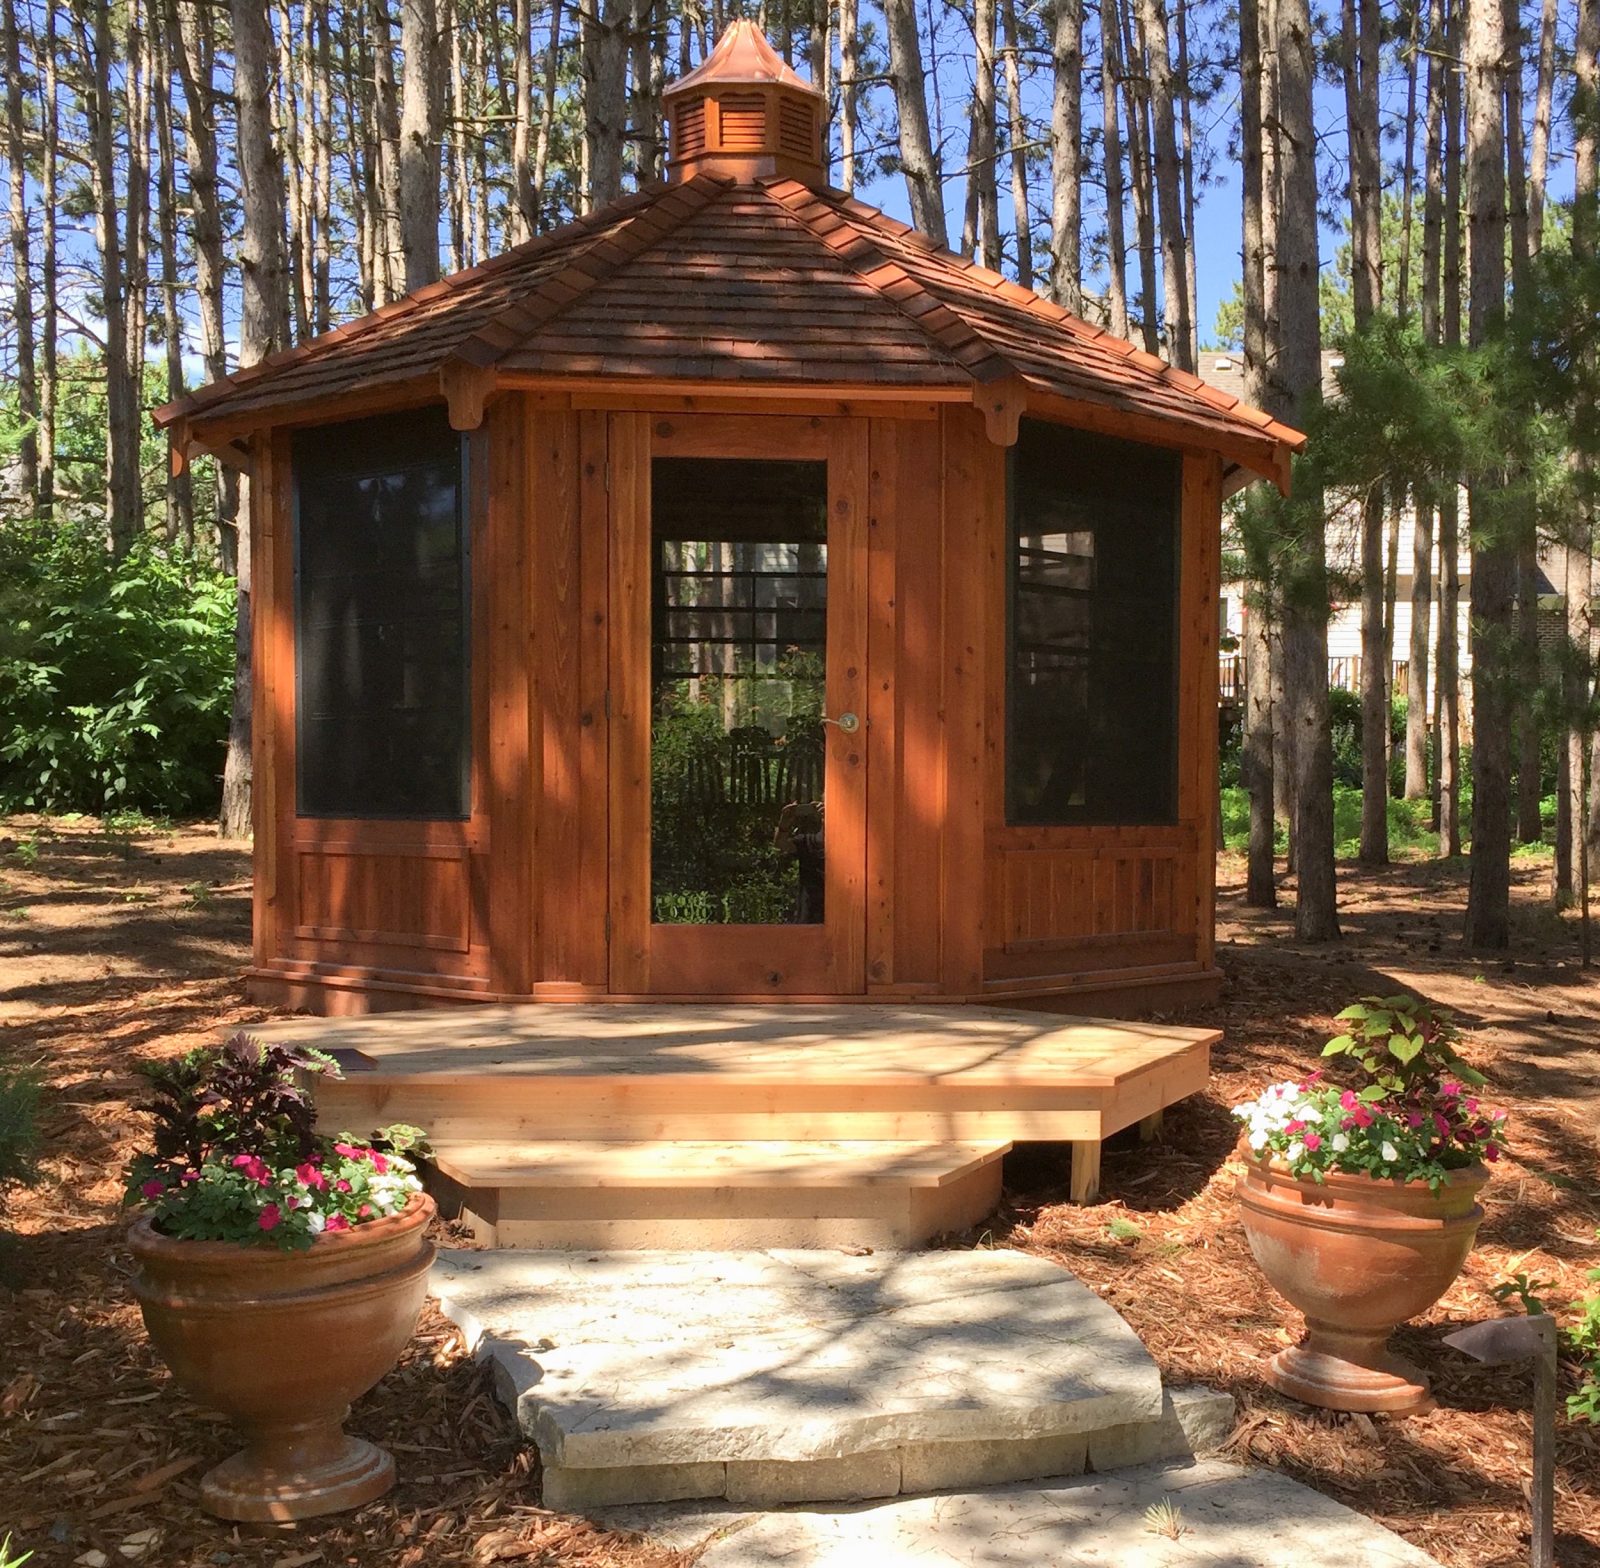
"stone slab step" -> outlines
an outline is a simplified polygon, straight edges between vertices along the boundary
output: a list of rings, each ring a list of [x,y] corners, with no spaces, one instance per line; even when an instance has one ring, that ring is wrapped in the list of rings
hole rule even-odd
[[[1052,1568],[1277,1568],[1313,1562],[1319,1568],[1440,1568],[1436,1560],[1369,1518],[1276,1472],[1213,1459],[1130,1469],[1111,1475],[923,1498],[900,1498],[868,1508],[759,1513],[702,1504],[610,1512],[606,1524],[641,1532],[665,1546],[686,1552],[703,1568],[862,1568],[1016,1568],[1023,1564]],[[1176,1510],[1176,1539],[1152,1530],[1148,1511],[1167,1503]]]
[[[871,1498],[1113,1468],[1215,1444],[1232,1424],[1232,1400],[1206,1391],[1164,1394],[1158,1370],[1126,1322],[1070,1273],[1043,1259],[1011,1251],[846,1254],[773,1249],[738,1253],[564,1253],[442,1252],[432,1285],[445,1312],[496,1367],[499,1392],[541,1450],[548,1506],[574,1509],[702,1497],[758,1504]]]
[[[957,1143],[870,1141],[446,1141],[436,1146],[432,1163],[446,1181],[440,1197],[472,1227],[476,1238],[496,1247],[725,1250],[778,1245],[794,1247],[907,1247],[978,1224],[999,1202],[1005,1140]]]

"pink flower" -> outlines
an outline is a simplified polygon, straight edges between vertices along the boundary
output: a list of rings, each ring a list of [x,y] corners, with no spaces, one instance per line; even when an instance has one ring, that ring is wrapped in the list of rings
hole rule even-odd
[[[1286,1133],[1292,1135],[1297,1134],[1304,1130],[1306,1124],[1303,1120],[1297,1119],[1290,1119],[1286,1124],[1284,1129]]]
[[[144,1197],[151,1200],[160,1197],[165,1190],[165,1184],[158,1178],[151,1178],[142,1185],[140,1190]]]
[[[1447,1081],[1441,1085],[1440,1093],[1442,1097],[1451,1098],[1459,1097],[1461,1093],[1461,1085],[1452,1081]]]
[[[1341,1119],[1341,1128],[1346,1131],[1356,1127],[1358,1124],[1355,1116],[1349,1115]]]
[[[1364,1128],[1370,1126],[1374,1119],[1371,1113],[1365,1106],[1358,1103],[1352,1114],[1355,1124],[1359,1127]]]
[[[200,1174],[198,1170],[192,1168],[185,1171],[181,1179],[183,1183],[190,1183],[199,1180]]]
[[[380,1174],[386,1173],[388,1166],[386,1158],[374,1150],[369,1150],[368,1154],[375,1171]]]
[[[368,1218],[372,1215],[372,1207],[368,1204],[362,1204],[358,1211],[358,1217],[363,1219]]]
[[[320,1190],[326,1187],[326,1178],[309,1162],[296,1167],[296,1177],[300,1183],[315,1190]]]
[[[1485,1147],[1483,1153],[1486,1160],[1491,1163],[1497,1162],[1500,1156],[1500,1150],[1497,1144],[1490,1142]]]
[[[1307,1150],[1314,1152],[1320,1148],[1322,1141],[1321,1136],[1313,1131],[1305,1134],[1303,1141]]]
[[[334,1184],[335,1189],[340,1192],[349,1192],[352,1190],[350,1181],[343,1179],[338,1179]]]
[[[280,1222],[282,1215],[277,1204],[269,1204],[264,1207],[259,1216],[258,1221],[259,1227],[264,1230],[273,1230]]]
[[[1353,1090],[1347,1089],[1340,1096],[1340,1107],[1347,1111],[1354,1111],[1360,1103],[1357,1096]]]
[[[1422,1127],[1423,1119],[1422,1115],[1419,1111],[1413,1110],[1407,1113],[1406,1118],[1407,1124],[1414,1129]]]
[[[353,1159],[360,1158],[363,1151],[352,1145],[337,1141],[334,1145],[335,1152],[346,1158]]]
[[[1449,1137],[1451,1130],[1451,1125],[1448,1119],[1442,1114],[1436,1111],[1433,1115],[1434,1125],[1441,1137]]]
[[[233,1168],[242,1171],[246,1177],[259,1182],[265,1175],[265,1164],[258,1156],[250,1154],[238,1154],[232,1161]]]
[[[350,1221],[343,1214],[335,1214],[328,1217],[325,1224],[325,1231],[329,1232],[346,1230],[350,1228]]]

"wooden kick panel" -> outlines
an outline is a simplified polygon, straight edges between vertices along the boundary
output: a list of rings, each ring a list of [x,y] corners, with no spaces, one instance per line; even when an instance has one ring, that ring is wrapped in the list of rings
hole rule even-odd
[[[296,854],[298,919],[293,935],[304,940],[410,947],[464,953],[472,946],[470,857],[466,848],[429,847],[408,851],[370,852],[359,848],[324,845]]]

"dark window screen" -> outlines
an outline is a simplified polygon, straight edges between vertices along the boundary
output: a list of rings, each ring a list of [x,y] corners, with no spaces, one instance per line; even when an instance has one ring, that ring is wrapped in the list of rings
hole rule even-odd
[[[442,409],[400,413],[299,433],[295,438],[298,703],[298,811],[307,816],[461,819],[469,814],[468,568],[463,479],[464,447]]]
[[[1174,820],[1176,785],[1176,648],[1180,459],[1173,453],[1025,419],[1010,459],[1009,496],[1011,555],[1008,643],[1007,821],[1024,825],[1092,823],[1160,824]]]

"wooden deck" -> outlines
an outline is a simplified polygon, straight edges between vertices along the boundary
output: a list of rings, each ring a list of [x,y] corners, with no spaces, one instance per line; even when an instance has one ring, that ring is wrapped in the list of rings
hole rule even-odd
[[[1073,1193],[1082,1202],[1097,1194],[1101,1140],[1132,1123],[1152,1133],[1164,1107],[1204,1088],[1216,1031],[969,1006],[532,1005],[280,1021],[253,1031],[264,1038],[299,1040],[336,1054],[346,1077],[317,1086],[322,1124],[357,1130],[406,1120],[427,1128],[439,1149],[439,1170],[463,1195],[463,1205],[500,1244],[683,1245],[685,1236],[759,1231],[764,1202],[785,1237],[847,1236],[852,1215],[881,1244],[904,1244],[998,1196],[999,1157],[1014,1140],[1071,1142]],[[630,1200],[650,1223],[626,1224]]]

